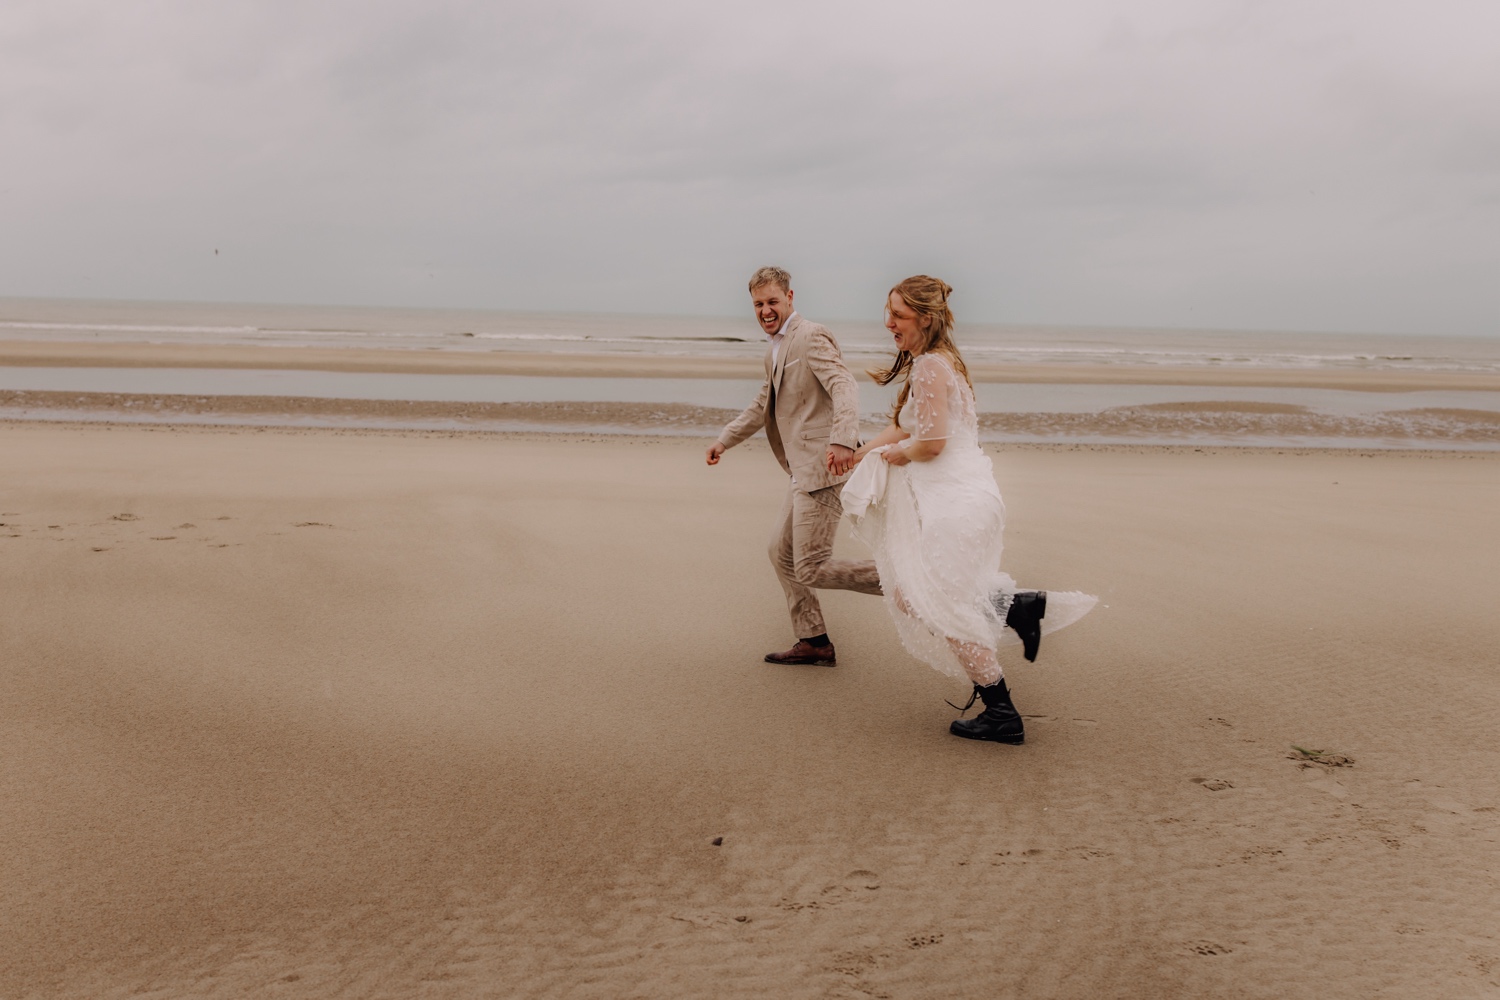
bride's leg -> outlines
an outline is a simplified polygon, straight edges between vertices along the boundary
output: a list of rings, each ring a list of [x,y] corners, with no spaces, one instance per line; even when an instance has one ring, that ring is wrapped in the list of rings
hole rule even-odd
[[[977,643],[967,642],[949,638],[948,643],[971,681],[978,687],[988,687],[1001,679],[1003,674],[994,649]]]
[[[978,687],[987,687],[994,684],[1002,678],[1003,674],[994,649],[978,643],[963,641],[949,637],[947,641],[970,680]],[[892,587],[891,596],[899,612],[911,618],[918,618],[900,588]]]
[[[972,719],[956,719],[950,726],[950,733],[968,739],[1017,745],[1024,742],[1024,723],[1013,703],[993,649],[976,643],[967,643],[949,639],[951,646],[975,686],[975,693],[985,704],[984,712]]]

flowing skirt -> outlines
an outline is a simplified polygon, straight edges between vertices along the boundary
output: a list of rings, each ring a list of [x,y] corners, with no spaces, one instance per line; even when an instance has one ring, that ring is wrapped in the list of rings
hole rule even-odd
[[[963,679],[967,676],[952,642],[993,649],[1021,643],[1016,633],[1003,624],[1011,596],[1020,589],[1012,577],[1000,570],[1005,510],[988,456],[975,446],[969,455],[961,447],[950,448],[933,461],[890,467],[883,497],[852,524],[854,535],[872,549],[888,608],[905,648],[915,657],[943,673]],[[1096,597],[1081,593],[1049,590],[1043,635],[1079,620],[1098,602]],[[881,461],[879,454],[867,460]]]

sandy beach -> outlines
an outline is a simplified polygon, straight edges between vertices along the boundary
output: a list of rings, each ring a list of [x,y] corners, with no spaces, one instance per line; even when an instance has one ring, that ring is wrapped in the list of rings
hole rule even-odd
[[[765,445],[753,441],[708,470],[697,439],[0,424],[3,709],[0,832],[0,997],[938,997],[1474,997],[1500,994],[1500,762],[1496,754],[1500,455],[1440,453],[1119,447],[992,447],[1008,510],[1006,565],[1023,583],[1096,592],[1103,606],[1043,645],[1040,662],[1005,661],[1029,734],[1024,748],[969,744],[946,734],[958,686],[906,657],[878,601],[846,593],[827,596],[838,668],[776,668],[759,660],[790,637],[763,544],[785,483]],[[1289,760],[1294,745],[1336,756]]]

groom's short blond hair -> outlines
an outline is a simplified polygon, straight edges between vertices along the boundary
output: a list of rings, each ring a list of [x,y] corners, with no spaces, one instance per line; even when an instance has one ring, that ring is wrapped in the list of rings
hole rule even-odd
[[[776,284],[785,292],[790,291],[791,278],[788,272],[780,267],[770,266],[765,266],[758,269],[751,277],[748,288],[751,293],[761,286],[768,284]]]

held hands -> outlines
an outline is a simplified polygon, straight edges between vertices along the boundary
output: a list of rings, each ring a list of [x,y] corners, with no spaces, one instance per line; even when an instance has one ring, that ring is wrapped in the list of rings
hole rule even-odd
[[[829,471],[836,475],[841,475],[853,469],[868,452],[868,446],[857,451],[846,446],[829,443],[824,461]],[[706,450],[705,459],[709,466],[717,465],[726,449],[722,443],[716,441]],[[900,449],[887,449],[883,457],[894,464],[905,464],[907,460],[904,451],[898,460],[893,461],[891,454]]]
[[[860,457],[853,449],[837,444],[828,444],[825,462],[828,470],[835,475],[841,475],[850,470],[856,465]]]
[[[828,469],[836,475],[841,475],[851,470],[872,453],[878,451],[881,459],[890,464],[898,466],[908,464],[912,459],[910,452],[903,446],[901,441],[881,445],[878,441],[863,445],[856,451],[837,445],[829,445],[826,461]]]

